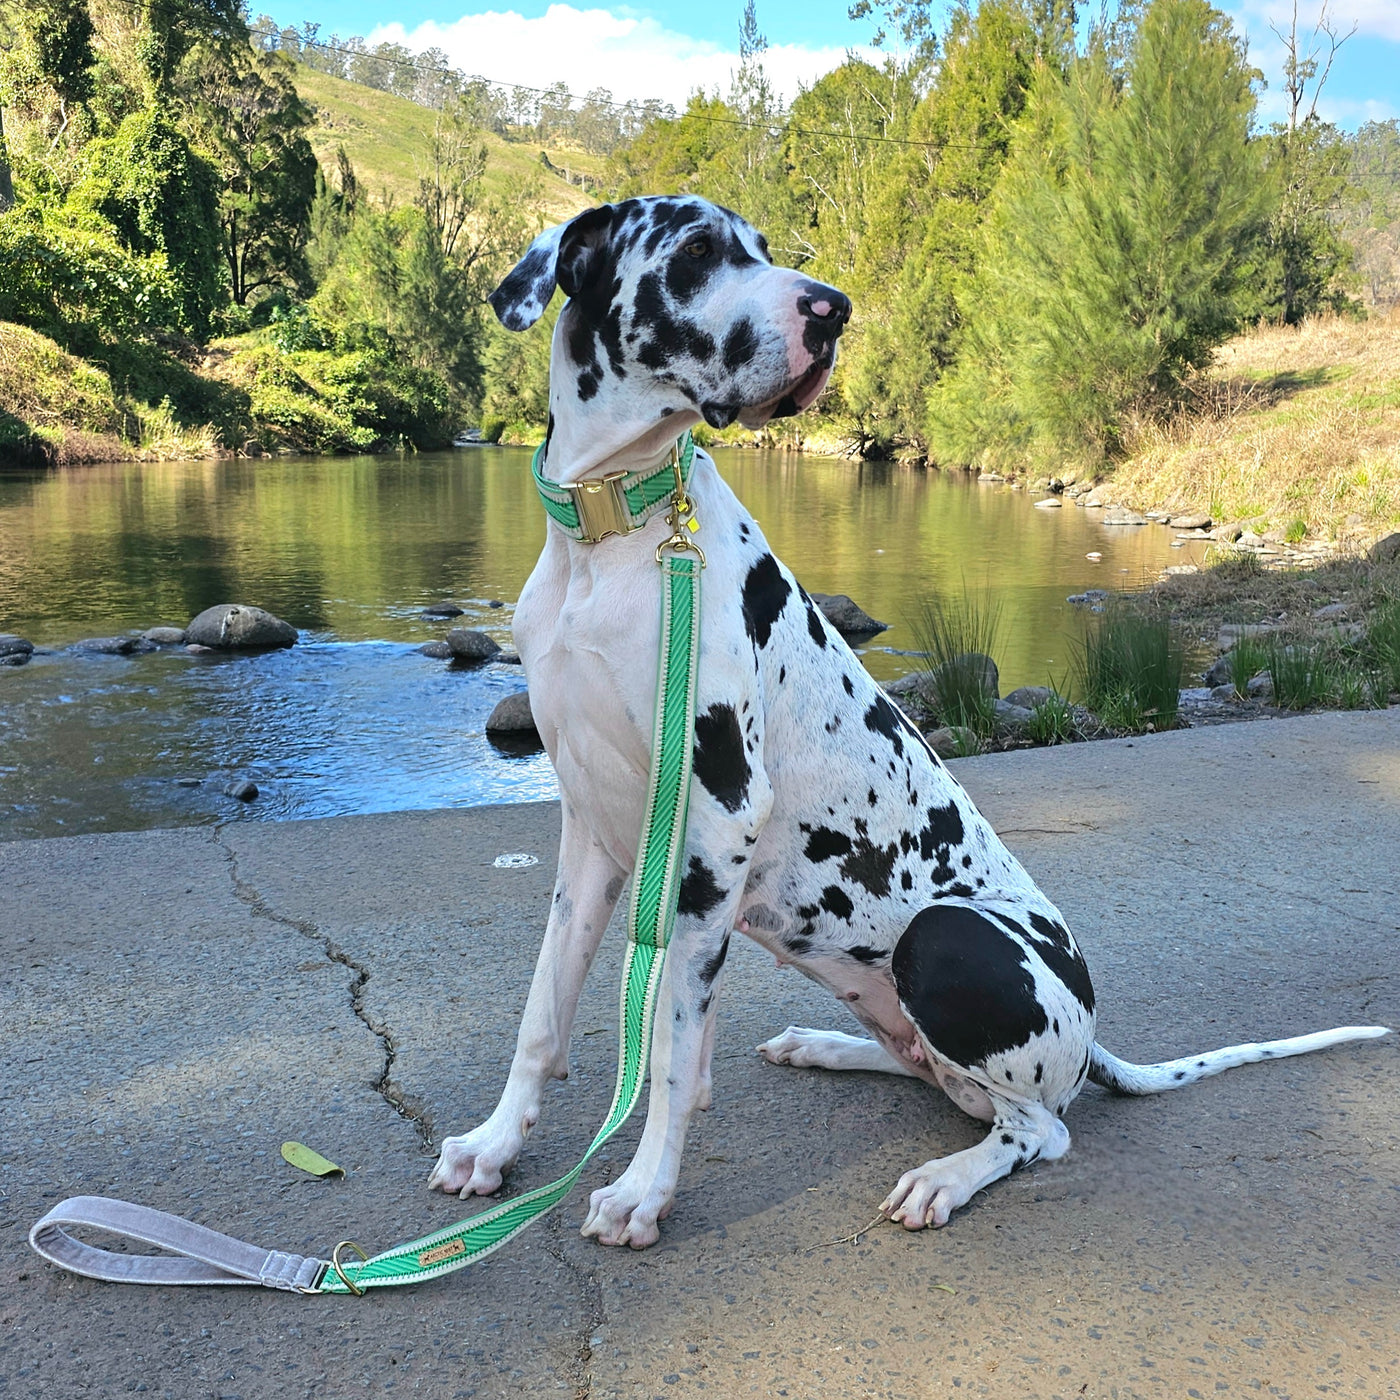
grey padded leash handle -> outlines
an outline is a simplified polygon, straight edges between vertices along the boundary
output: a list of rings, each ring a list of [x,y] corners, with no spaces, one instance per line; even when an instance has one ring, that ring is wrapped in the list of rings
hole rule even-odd
[[[311,1290],[330,1266],[327,1261],[259,1248],[172,1214],[111,1198],[79,1195],[59,1203],[33,1226],[28,1239],[38,1253],[58,1267],[102,1281],[145,1284],[255,1285],[288,1291]],[[69,1235],[64,1226],[87,1226],[168,1250],[180,1257],[140,1254],[119,1254],[88,1244]]]

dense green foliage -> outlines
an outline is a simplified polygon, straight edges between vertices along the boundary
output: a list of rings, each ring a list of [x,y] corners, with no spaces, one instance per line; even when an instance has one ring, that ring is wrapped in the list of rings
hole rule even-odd
[[[89,0],[0,0],[0,314],[110,368],[115,395],[184,429],[204,425],[225,449],[284,446],[339,450],[444,442],[463,423],[528,434],[546,418],[549,326],[511,337],[486,312],[484,296],[542,221],[540,184],[563,171],[544,154],[525,162],[504,142],[578,151],[587,190],[603,197],[690,190],[740,211],[766,232],[775,259],[843,287],[858,308],[820,414],[778,430],[843,439],[855,450],[960,464],[1037,462],[1051,470],[1091,465],[1119,451],[1127,431],[1174,409],[1222,339],[1257,319],[1294,323],[1318,310],[1353,311],[1400,297],[1400,123],[1370,123],[1352,137],[1318,120],[1301,101],[1312,70],[1295,62],[1289,121],[1260,131],[1244,41],[1206,0],[1125,0],[1085,29],[1071,0],[958,0],[941,25],[927,0],[857,0],[851,18],[874,23],[875,61],[851,56],[783,109],[764,68],[767,44],[753,0],[739,18],[740,62],[726,91],[693,92],[683,110],[469,80],[441,55],[245,19],[233,0],[157,0],[117,11]],[[316,116],[297,88],[298,63],[420,103],[412,147],[416,192],[397,146],[398,196],[365,188],[344,152],[308,144]]]

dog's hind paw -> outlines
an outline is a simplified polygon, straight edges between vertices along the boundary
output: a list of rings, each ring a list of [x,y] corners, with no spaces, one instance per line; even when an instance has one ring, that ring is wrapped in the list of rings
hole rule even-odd
[[[428,1180],[428,1186],[465,1199],[473,1195],[491,1195],[500,1189],[504,1175],[516,1161],[524,1141],[524,1132],[498,1129],[488,1122],[460,1137],[449,1137],[443,1140],[438,1160]]]
[[[755,1047],[758,1054],[773,1064],[799,1066],[822,1066],[824,1062],[819,1053],[819,1048],[828,1037],[827,1033],[801,1027],[789,1026],[784,1032]]]

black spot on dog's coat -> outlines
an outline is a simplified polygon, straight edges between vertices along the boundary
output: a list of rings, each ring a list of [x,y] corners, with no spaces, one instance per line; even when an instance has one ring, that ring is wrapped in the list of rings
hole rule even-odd
[[[709,914],[725,897],[725,892],[718,884],[713,873],[699,856],[691,856],[688,872],[681,882],[677,906],[678,914],[702,918]]]
[[[880,962],[888,955],[878,949],[865,945],[855,945],[843,950],[847,956],[868,965]]]
[[[783,576],[776,560],[771,553],[765,553],[751,567],[743,585],[742,608],[746,631],[754,645],[761,649],[768,645],[773,626],[785,607],[792,591],[790,583]]]
[[[878,899],[888,895],[894,866],[898,853],[897,844],[893,842],[883,847],[873,844],[865,833],[863,821],[858,821],[858,835],[840,869],[843,877],[860,885]]]
[[[836,885],[829,885],[822,891],[821,907],[836,917],[849,922],[854,908],[852,901],[845,891]]]
[[[1035,982],[1025,951],[1012,935],[979,912],[957,905],[935,905],[916,914],[895,948],[891,970],[901,1002],[936,1051],[957,1065],[980,1068],[993,1056],[1015,1050],[1046,1030],[1049,1021],[1036,997]]]
[[[735,709],[727,703],[716,703],[695,719],[694,775],[704,788],[730,812],[737,812],[747,800],[751,771],[745,755],[743,739]]]
[[[805,851],[806,858],[813,863],[818,863],[839,855],[845,855],[852,850],[851,838],[844,833],[825,827],[818,827],[810,834]]]
[[[726,369],[732,372],[739,369],[750,361],[758,350],[758,339],[752,323],[748,317],[742,317],[731,328],[725,337],[723,345],[723,362]]]
[[[713,983],[724,964],[730,947],[730,934],[726,933],[719,948],[714,955],[703,963],[698,974],[702,983],[708,987]]]
[[[904,745],[900,726],[893,706],[882,696],[877,696],[866,711],[864,721],[866,728],[872,732],[882,734],[893,745],[896,755],[902,757],[904,752]]]

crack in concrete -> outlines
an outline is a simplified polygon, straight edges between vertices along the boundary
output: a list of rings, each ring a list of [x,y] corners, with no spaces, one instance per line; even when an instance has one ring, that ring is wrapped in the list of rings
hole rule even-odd
[[[570,1379],[574,1386],[574,1400],[591,1400],[594,1377],[591,1370],[594,1339],[606,1316],[602,1301],[602,1292],[596,1270],[579,1265],[566,1254],[562,1237],[562,1216],[557,1208],[544,1223],[542,1234],[544,1250],[575,1279],[584,1316],[580,1326],[577,1345],[570,1366]]]
[[[235,897],[248,907],[254,916],[289,929],[319,945],[328,961],[345,968],[354,975],[348,989],[351,1008],[356,1016],[380,1043],[383,1056],[382,1069],[370,1085],[397,1114],[413,1126],[425,1154],[436,1151],[436,1134],[430,1112],[425,1104],[407,1094],[392,1078],[398,1051],[396,1040],[390,1028],[373,1018],[366,1005],[364,993],[371,976],[368,966],[356,959],[313,922],[281,914],[272,908],[254,886],[242,877],[236,851],[223,840],[225,825],[213,827],[213,842],[224,853]]]

